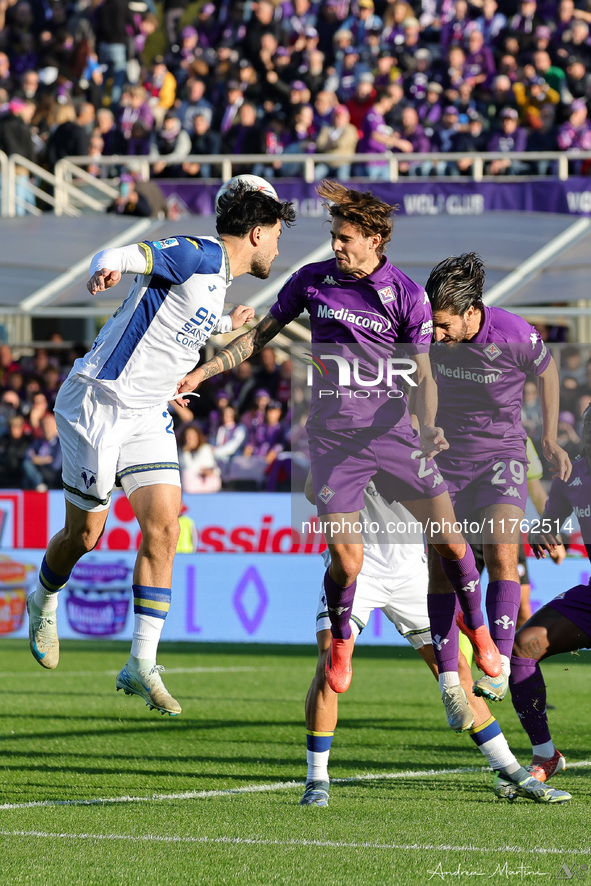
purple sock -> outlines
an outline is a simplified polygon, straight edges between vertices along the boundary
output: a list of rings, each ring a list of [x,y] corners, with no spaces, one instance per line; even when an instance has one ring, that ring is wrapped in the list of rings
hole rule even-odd
[[[441,594],[428,593],[427,600],[433,648],[440,674],[446,671],[458,672],[459,641],[459,630],[455,621],[458,610],[458,603],[456,595],[451,593]]]
[[[528,735],[533,746],[545,743],[551,740],[546,711],[546,688],[539,664],[535,659],[523,658],[512,656],[511,661],[510,689],[513,704],[521,724]]]
[[[333,580],[327,568],[324,578],[324,587],[328,612],[331,624],[332,636],[336,639],[348,639],[351,635],[350,619],[356,586],[356,579],[348,587],[342,587]]]
[[[453,587],[462,610],[467,627],[474,630],[483,625],[484,621],[482,610],[482,598],[479,575],[472,550],[467,544],[465,556],[458,560],[451,560],[440,556],[443,571]]]
[[[491,635],[501,655],[511,658],[515,633],[515,628],[520,604],[521,594],[520,583],[513,581],[505,580],[489,581],[486,597],[486,607]]]

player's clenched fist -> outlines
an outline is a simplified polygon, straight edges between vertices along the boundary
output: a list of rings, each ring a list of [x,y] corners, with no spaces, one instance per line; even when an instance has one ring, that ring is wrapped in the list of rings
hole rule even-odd
[[[110,270],[106,268],[102,268],[93,274],[87,283],[87,289],[93,295],[100,291],[111,288],[121,281],[121,272],[117,270]]]

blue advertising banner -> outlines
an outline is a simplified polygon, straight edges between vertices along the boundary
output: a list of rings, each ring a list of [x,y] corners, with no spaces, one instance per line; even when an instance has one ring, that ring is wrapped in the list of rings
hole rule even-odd
[[[174,568],[172,605],[164,627],[163,640],[250,643],[315,643],[315,618],[324,567],[321,557],[284,554],[198,554],[177,554]],[[133,552],[99,551],[86,556],[77,566],[67,587],[61,594],[58,612],[58,629],[61,637],[67,639],[131,639],[133,624],[131,577],[135,557]],[[0,573],[0,636],[27,638],[27,625],[25,610],[26,596],[34,587],[43,551],[14,550],[2,557]],[[590,565],[586,558],[568,558],[560,567],[548,561],[529,560],[532,606],[535,610],[564,590],[589,581]],[[375,611],[360,638],[359,643],[375,645],[399,645],[407,643],[379,610]],[[289,605],[289,618],[284,617]]]

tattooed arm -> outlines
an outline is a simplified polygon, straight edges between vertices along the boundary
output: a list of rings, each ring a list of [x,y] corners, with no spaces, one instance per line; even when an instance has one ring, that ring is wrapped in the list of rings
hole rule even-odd
[[[222,372],[227,371],[261,351],[269,341],[277,335],[284,325],[268,313],[259,323],[246,333],[238,337],[215,355],[212,359],[199,366],[181,380],[177,386],[177,394],[187,393],[194,390],[205,380]]]

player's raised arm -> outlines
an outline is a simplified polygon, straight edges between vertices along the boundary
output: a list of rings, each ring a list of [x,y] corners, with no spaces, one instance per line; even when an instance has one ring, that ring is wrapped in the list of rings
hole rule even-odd
[[[559,407],[559,377],[555,362],[552,359],[545,370],[538,377],[538,388],[542,411],[543,427],[542,445],[544,456],[554,466],[554,476],[565,481],[569,479],[572,469],[572,465],[568,454],[557,442],[557,434]]]
[[[137,244],[119,248],[110,248],[102,250],[95,255],[91,261],[89,279],[87,283],[87,289],[92,295],[113,287],[119,283],[123,273],[144,274],[147,270],[147,257],[145,251]]]
[[[270,340],[275,337],[285,324],[278,321],[272,314],[268,313],[259,323],[250,330],[237,338],[219,352],[210,360],[198,367],[182,379],[177,386],[177,393],[181,394],[193,391],[204,381],[222,372],[230,370],[261,351]]]

